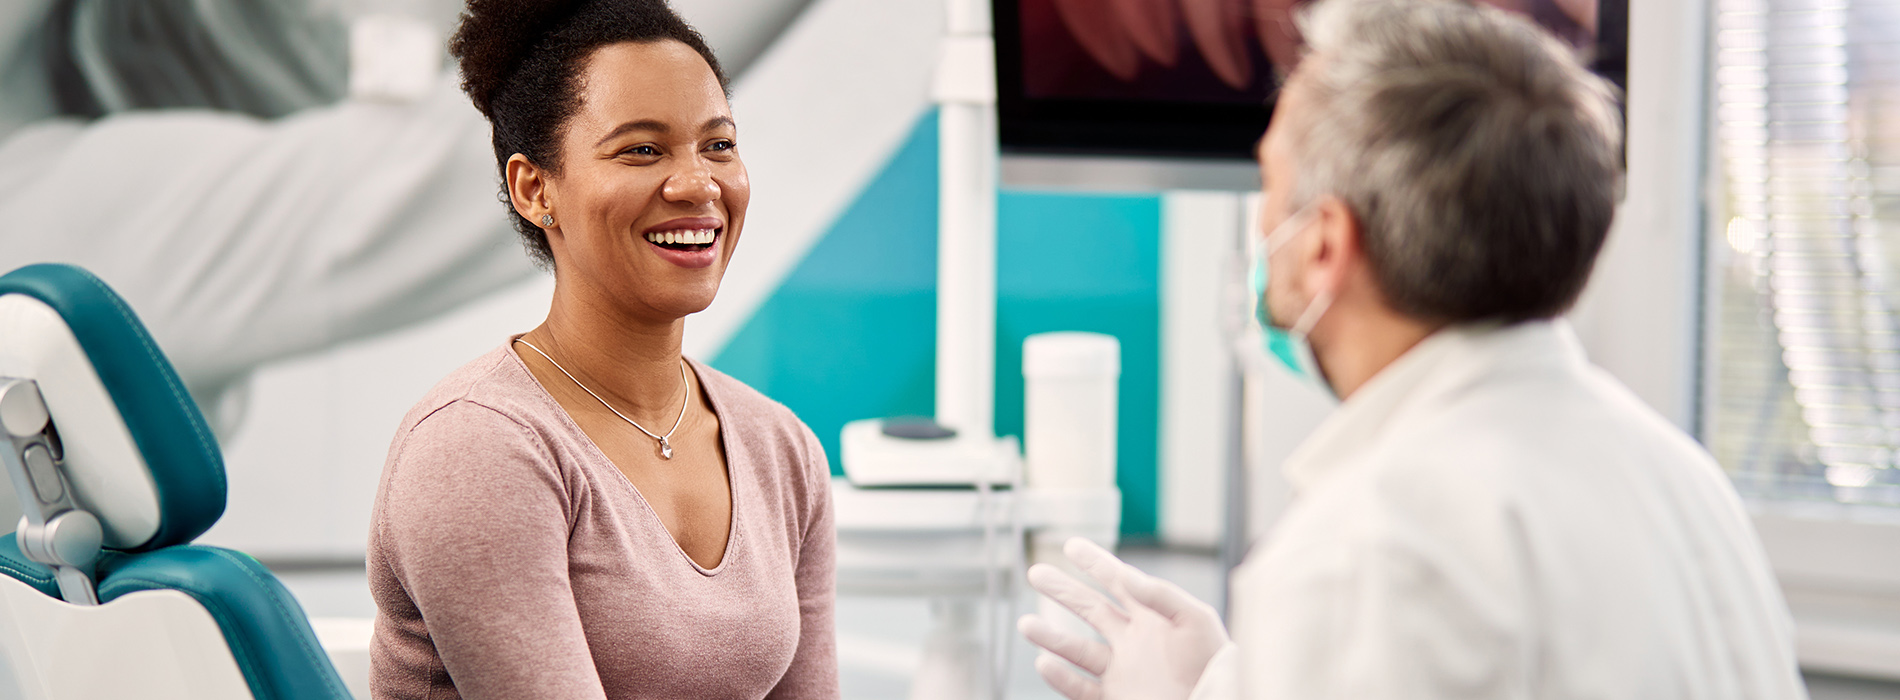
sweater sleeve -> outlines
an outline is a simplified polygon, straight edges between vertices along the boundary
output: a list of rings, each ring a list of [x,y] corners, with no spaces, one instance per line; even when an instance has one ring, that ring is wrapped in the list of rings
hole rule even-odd
[[[576,496],[542,440],[531,430],[500,413],[471,402],[457,400],[417,423],[393,460],[377,528],[385,558],[423,620],[428,637],[457,693],[464,699],[605,699],[604,693],[577,610],[569,578],[568,543]]]
[[[834,615],[836,579],[835,572],[835,525],[830,487],[830,469],[823,449],[811,431],[801,424],[798,430],[804,441],[798,452],[804,456],[799,465],[805,494],[802,517],[804,525],[795,575],[800,614],[799,643],[790,667],[767,697],[773,699],[835,699],[840,696]]]

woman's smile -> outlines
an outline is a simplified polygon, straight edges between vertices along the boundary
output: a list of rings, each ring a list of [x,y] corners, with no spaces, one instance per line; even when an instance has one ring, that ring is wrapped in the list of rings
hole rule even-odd
[[[648,228],[642,235],[652,251],[662,259],[680,267],[690,269],[700,269],[712,266],[718,259],[724,226],[719,219],[708,217],[674,219]]]

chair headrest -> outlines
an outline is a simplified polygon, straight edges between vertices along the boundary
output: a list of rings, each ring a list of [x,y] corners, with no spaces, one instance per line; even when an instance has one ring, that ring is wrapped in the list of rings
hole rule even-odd
[[[216,522],[226,506],[227,489],[221,453],[205,421],[171,365],[124,301],[100,280],[80,267],[37,263],[0,276],[0,376],[37,380],[63,449],[64,470],[81,507],[93,513],[103,525],[105,547],[125,551],[144,551],[190,542]],[[0,497],[15,503],[11,486],[0,478]]]

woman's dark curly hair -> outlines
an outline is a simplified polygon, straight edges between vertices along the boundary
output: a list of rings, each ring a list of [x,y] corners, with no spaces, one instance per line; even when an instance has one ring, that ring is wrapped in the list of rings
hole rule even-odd
[[[580,75],[590,57],[599,48],[617,43],[677,40],[702,55],[724,90],[728,82],[717,59],[700,35],[662,0],[469,0],[448,49],[460,64],[463,89],[491,123],[494,150],[504,180],[500,194],[531,258],[544,269],[553,267],[552,253],[544,231],[514,211],[506,181],[506,161],[518,152],[537,166],[558,175],[561,167],[559,142],[568,121],[580,105]]]

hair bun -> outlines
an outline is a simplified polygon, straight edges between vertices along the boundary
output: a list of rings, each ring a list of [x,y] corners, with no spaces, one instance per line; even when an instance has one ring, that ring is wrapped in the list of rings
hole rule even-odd
[[[495,92],[552,28],[571,15],[588,0],[468,0],[457,30],[448,44],[449,53],[458,61],[462,76],[462,88],[484,115],[492,117],[490,106]]]

